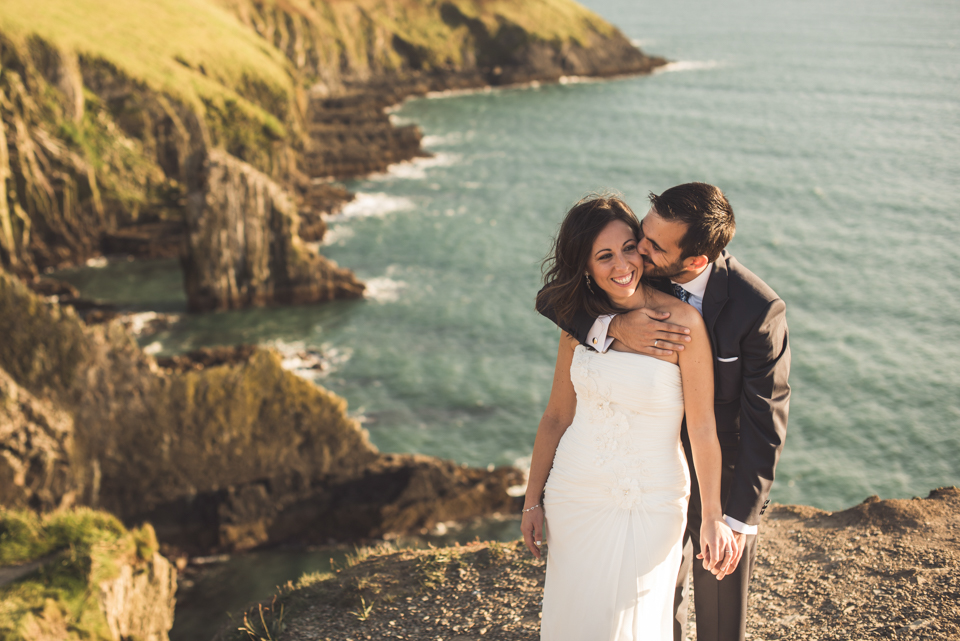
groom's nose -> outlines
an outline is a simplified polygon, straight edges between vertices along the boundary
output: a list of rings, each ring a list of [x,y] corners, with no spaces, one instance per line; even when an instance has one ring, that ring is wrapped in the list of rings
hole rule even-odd
[[[651,247],[649,243],[645,237],[641,236],[640,240],[639,240],[637,245],[638,251],[642,256],[649,256]]]

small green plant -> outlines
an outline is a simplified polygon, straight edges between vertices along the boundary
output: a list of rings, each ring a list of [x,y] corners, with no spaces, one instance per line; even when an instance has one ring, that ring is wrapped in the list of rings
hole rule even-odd
[[[367,604],[362,594],[360,597],[360,608],[355,611],[351,611],[350,614],[353,614],[359,621],[363,622],[367,621],[371,614],[374,606],[374,602]]]
[[[270,606],[265,608],[262,603],[258,604],[257,611],[259,622],[259,628],[255,618],[252,622],[250,617],[253,612],[244,613],[243,624],[238,630],[246,634],[248,639],[252,641],[277,641],[284,628],[284,606],[282,602],[278,604],[278,599],[275,595]]]
[[[434,550],[431,545],[431,551],[418,559],[416,571],[421,588],[425,590],[431,590],[445,581],[447,569],[451,563],[459,563],[459,552],[451,549]]]
[[[491,541],[489,544],[490,553],[494,560],[498,562],[502,561],[507,555],[507,548],[501,543],[497,541]]]

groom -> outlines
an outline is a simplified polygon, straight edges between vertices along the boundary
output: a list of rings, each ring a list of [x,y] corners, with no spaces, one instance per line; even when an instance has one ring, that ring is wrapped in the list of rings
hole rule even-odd
[[[694,306],[703,315],[713,348],[715,371],[715,415],[723,462],[721,492],[726,520],[736,534],[741,556],[734,560],[735,570],[715,575],[721,564],[716,559],[693,563],[700,550],[701,505],[689,438],[684,424],[681,438],[691,473],[692,485],[684,543],[684,553],[677,584],[674,631],[675,641],[684,640],[689,601],[688,576],[693,571],[698,641],[741,641],[745,638],[747,595],[755,557],[758,524],[767,507],[775,468],[786,434],[790,389],[788,382],[790,355],[784,303],[773,290],[724,250],[736,231],[734,216],[728,200],[716,186],[691,182],[650,197],[652,207],[641,222],[642,236],[638,249],[644,261],[644,280]],[[663,355],[682,350],[690,339],[687,328],[665,322],[669,314],[641,308],[622,315],[596,319],[583,315],[565,329],[585,345],[605,352],[615,338],[634,351],[650,355]],[[541,313],[556,322],[550,309],[540,309]],[[716,564],[710,569],[704,568],[708,561]]]

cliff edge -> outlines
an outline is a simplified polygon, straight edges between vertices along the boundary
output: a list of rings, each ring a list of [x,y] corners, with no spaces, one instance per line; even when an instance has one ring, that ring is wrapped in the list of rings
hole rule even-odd
[[[952,487],[935,490],[925,499],[883,500],[873,497],[850,509],[832,513],[803,506],[773,505],[763,523],[750,593],[746,638],[813,641],[888,638],[937,641],[960,637],[960,490]],[[242,620],[252,634],[289,641],[313,639],[427,639],[530,641],[538,638],[545,563],[535,561],[520,541],[506,544],[484,543],[430,550],[395,550],[388,547],[362,550],[343,567],[328,575],[307,575],[249,613]],[[216,636],[219,641],[247,638],[233,625]],[[689,638],[696,640],[695,617],[690,617]]]

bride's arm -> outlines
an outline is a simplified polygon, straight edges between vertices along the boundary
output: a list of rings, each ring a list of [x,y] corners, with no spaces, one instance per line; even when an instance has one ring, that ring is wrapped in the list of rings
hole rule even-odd
[[[572,421],[576,410],[576,396],[570,376],[570,368],[574,351],[577,344],[576,339],[564,332],[560,339],[554,377],[549,400],[538,427],[534,445],[522,518],[521,528],[526,546],[537,559],[541,557],[539,547],[543,540],[543,510],[540,504],[541,496],[552,465],[557,446],[563,434]]]
[[[703,320],[692,307],[684,306],[679,315],[685,316],[688,321],[693,339],[679,355],[687,429],[690,438],[702,505],[701,554],[697,557],[703,559],[704,567],[721,579],[735,569],[738,557],[736,539],[724,520],[720,494],[722,459],[716,428],[714,408],[714,374],[712,350]]]

